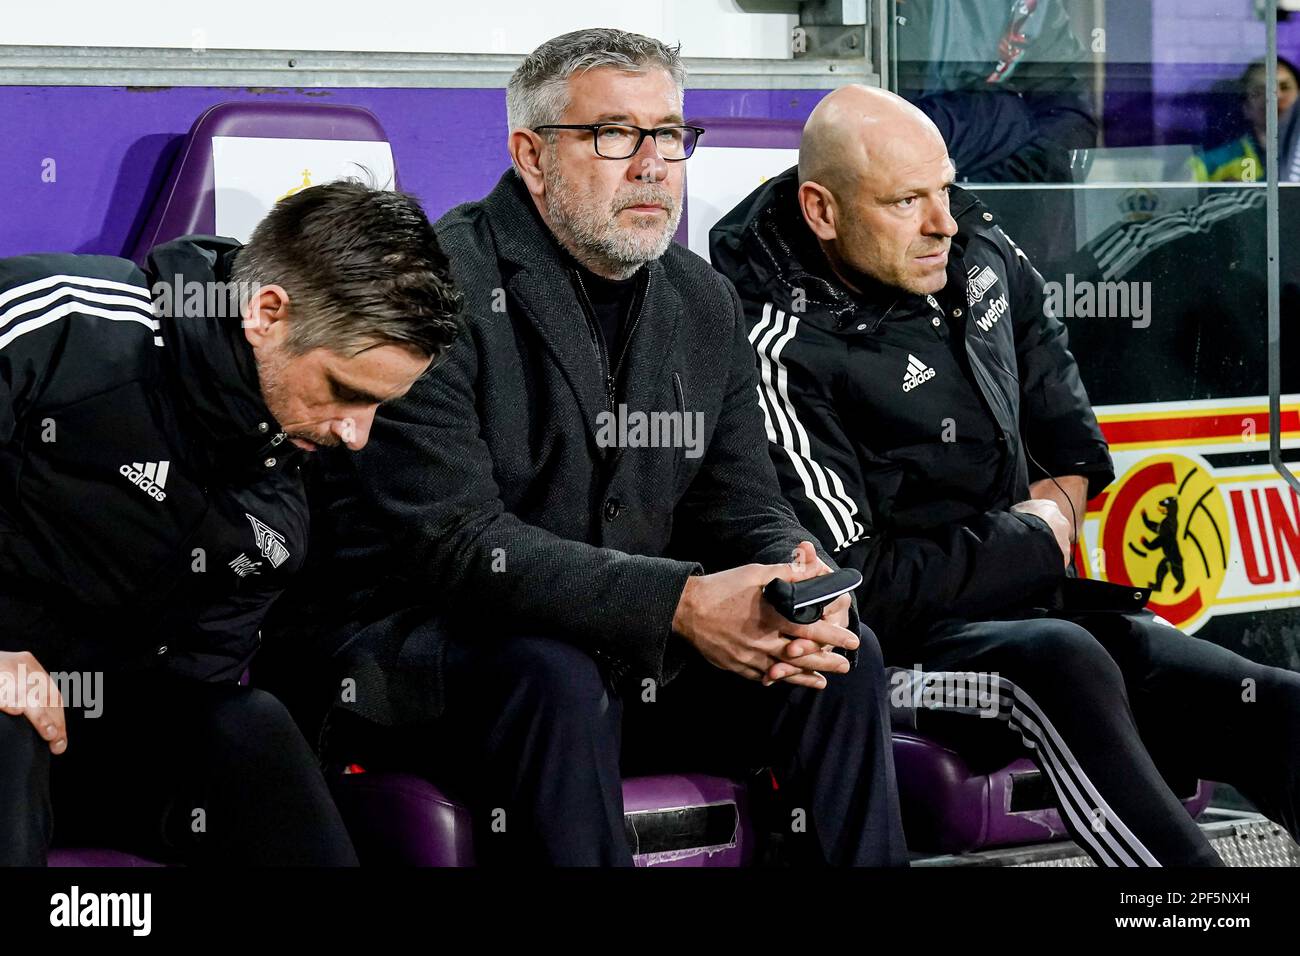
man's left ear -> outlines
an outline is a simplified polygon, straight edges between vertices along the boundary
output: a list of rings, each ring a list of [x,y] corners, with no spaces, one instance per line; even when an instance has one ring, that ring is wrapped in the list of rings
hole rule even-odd
[[[243,326],[247,340],[255,347],[280,341],[287,332],[290,310],[288,294],[280,285],[261,285],[245,306],[243,314]]]

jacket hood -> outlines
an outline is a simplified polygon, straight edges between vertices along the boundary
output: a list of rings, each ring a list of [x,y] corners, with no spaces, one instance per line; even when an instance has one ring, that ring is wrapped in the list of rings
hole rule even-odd
[[[231,239],[208,236],[188,236],[155,247],[149,254],[145,268],[160,327],[167,363],[177,386],[198,423],[206,441],[220,459],[231,453],[250,460],[284,442],[282,430],[263,401],[253,352],[244,335],[238,295],[230,282],[233,264],[241,244]],[[287,443],[276,452],[283,458],[293,446]]]
[[[927,307],[927,298],[864,277],[861,295],[851,294],[837,277],[803,218],[797,200],[797,166],[762,184],[710,230],[710,252],[713,263],[743,294],[765,296],[781,309],[802,312],[802,319],[836,332],[853,323],[875,328],[889,315],[900,317]],[[974,195],[953,186],[950,210],[959,227],[948,264],[949,283],[960,274],[960,260],[971,231],[971,214],[983,206]]]

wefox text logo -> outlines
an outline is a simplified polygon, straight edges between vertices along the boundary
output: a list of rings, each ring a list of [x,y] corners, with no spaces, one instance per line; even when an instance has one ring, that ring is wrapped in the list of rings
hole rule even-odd
[[[990,302],[984,314],[975,321],[982,332],[988,332],[1009,309],[1008,297],[1004,294]]]

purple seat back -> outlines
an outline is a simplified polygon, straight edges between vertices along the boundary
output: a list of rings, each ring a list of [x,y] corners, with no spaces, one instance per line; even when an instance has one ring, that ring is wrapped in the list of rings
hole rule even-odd
[[[757,178],[752,182],[742,177],[728,184],[732,193],[738,185],[742,191],[732,199],[730,195],[711,204],[706,221],[692,228],[687,224],[691,213],[691,166],[703,166],[700,161],[703,154],[710,165],[719,157],[716,151],[739,149],[764,149],[797,150],[803,124],[797,121],[752,119],[731,117],[690,119],[688,123],[706,128],[706,133],[701,137],[695,154],[686,164],[686,185],[683,213],[674,239],[680,244],[688,247],[690,236],[711,227],[741,199],[761,183]],[[797,157],[792,153],[788,160],[780,159],[763,169],[766,176],[773,176],[795,164]],[[707,250],[695,247],[695,251],[708,258]],[[714,179],[710,170],[709,183]],[[697,178],[704,178],[703,170]]]
[[[216,221],[213,137],[244,137],[387,142],[388,138],[376,116],[361,107],[311,103],[231,102],[212,106],[199,117],[184,139],[167,178],[132,249],[131,258],[140,264],[153,246],[186,235],[215,233]]]

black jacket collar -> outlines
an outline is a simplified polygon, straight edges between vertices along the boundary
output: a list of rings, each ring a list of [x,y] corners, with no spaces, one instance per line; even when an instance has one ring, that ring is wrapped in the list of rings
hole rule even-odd
[[[482,203],[492,234],[503,283],[510,299],[521,307],[558,365],[562,368],[581,405],[593,442],[599,430],[598,413],[610,410],[609,390],[596,342],[573,285],[574,264],[541,217],[520,177],[510,168]],[[625,341],[627,353],[622,370],[625,392],[617,399],[632,408],[648,408],[658,390],[659,377],[675,341],[685,304],[667,277],[663,258],[646,263],[643,290],[633,311]],[[672,245],[664,256],[690,255]]]
[[[852,294],[837,277],[802,217],[797,198],[797,166],[766,182],[718,223],[709,235],[713,263],[739,287],[775,298],[777,306],[801,312],[801,318],[832,331],[873,331],[887,318],[903,318],[929,308],[928,298],[863,277],[861,294]],[[992,218],[985,219],[984,207],[974,195],[954,185],[951,197],[951,212],[959,227],[949,261],[947,290],[964,286],[961,261],[967,244],[975,232],[988,226]]]
[[[236,254],[242,246],[234,240],[210,236],[189,236],[157,246],[150,253],[145,268],[155,301],[164,305],[156,309],[172,386],[179,391],[196,427],[198,442],[214,464],[241,470],[266,468],[265,462],[275,458],[277,465],[297,456],[296,448],[286,438],[264,402],[254,357],[243,331],[241,314],[231,308],[238,300],[227,294],[208,296],[208,289],[227,290]],[[191,295],[201,290],[203,306],[201,312]],[[208,306],[217,301],[222,305],[209,315]]]

